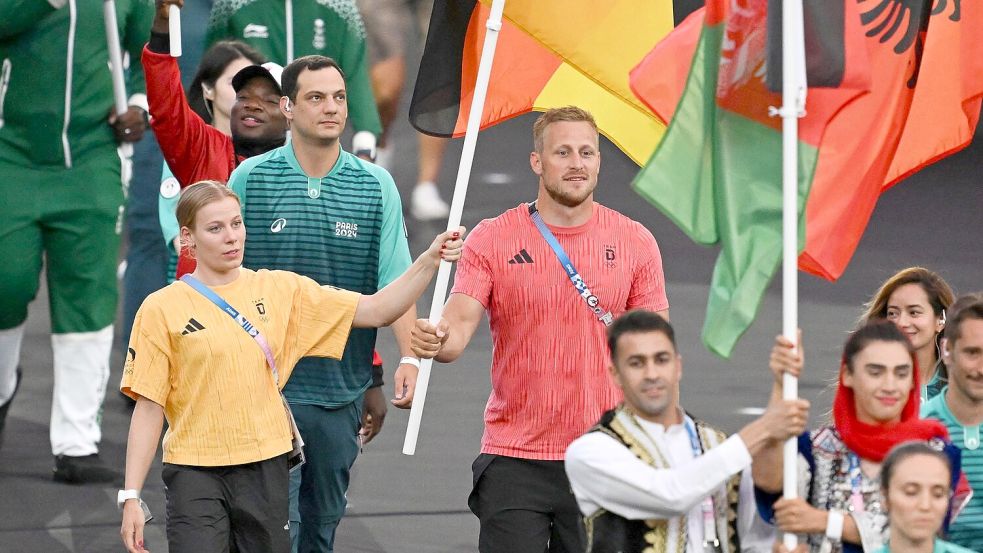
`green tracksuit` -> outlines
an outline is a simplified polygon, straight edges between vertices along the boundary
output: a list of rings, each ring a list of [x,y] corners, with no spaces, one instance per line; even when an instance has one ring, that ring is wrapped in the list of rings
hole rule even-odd
[[[349,100],[350,119],[356,131],[369,131],[379,137],[382,128],[371,87],[368,69],[364,25],[353,0],[215,0],[209,24],[208,45],[223,39],[235,39],[251,45],[272,61],[285,65],[298,57],[315,54],[327,56],[336,60],[344,72]]]
[[[90,332],[110,325],[114,319],[117,297],[115,272],[123,197],[120,155],[107,119],[114,104],[102,0],[0,0],[0,196],[5,204],[0,223],[0,284],[0,330],[14,327],[25,321],[28,303],[36,296],[43,252],[47,252],[47,266],[54,333]],[[139,56],[153,18],[153,0],[116,0],[118,27],[124,53],[129,53],[132,62],[127,90],[131,94],[144,92]],[[142,101],[131,95],[131,103],[139,105]]]
[[[37,295],[42,260],[46,270],[51,319],[54,384],[50,430],[51,452],[56,456],[80,457],[97,453],[101,437],[100,414],[107,381],[117,300],[116,268],[123,209],[123,161],[107,120],[114,105],[102,0],[0,0],[0,197],[3,211],[0,221],[0,336],[2,347],[19,351],[29,302]],[[153,0],[115,0],[119,36],[123,48],[134,62],[127,91],[142,94],[144,87],[138,56],[153,19]],[[16,353],[0,362],[0,380],[13,374],[19,359]],[[130,104],[146,106],[145,95],[142,100],[131,95]]]

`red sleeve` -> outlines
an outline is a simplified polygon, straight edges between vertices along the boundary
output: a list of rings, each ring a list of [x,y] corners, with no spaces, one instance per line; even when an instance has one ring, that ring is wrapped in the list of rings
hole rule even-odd
[[[480,302],[487,310],[490,304],[493,280],[493,271],[481,252],[489,251],[491,236],[488,228],[484,223],[480,223],[466,238],[461,258],[457,263],[453,287],[451,293],[461,293],[469,296]]]
[[[148,102],[152,118],[151,124],[165,160],[182,188],[201,180],[210,179],[226,182],[236,164],[236,159],[230,138],[203,121],[188,105],[180,80],[180,72],[177,60],[168,54],[155,53],[145,46],[141,57],[146,79]]]
[[[661,254],[657,243],[653,235],[641,224],[635,223],[636,227],[635,233],[637,246],[638,258],[627,303],[627,309],[645,308],[655,311],[661,311],[669,308],[669,303],[667,299]]]

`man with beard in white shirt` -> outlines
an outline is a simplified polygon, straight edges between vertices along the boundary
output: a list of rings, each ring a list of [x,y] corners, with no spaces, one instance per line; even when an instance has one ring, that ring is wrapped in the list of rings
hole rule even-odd
[[[688,415],[679,405],[679,386],[682,374],[682,359],[677,351],[673,327],[656,313],[637,309],[617,318],[608,330],[612,377],[624,394],[624,402],[603,415],[598,425],[568,446],[565,459],[566,470],[585,523],[590,553],[655,551],[673,553],[769,551],[775,535],[756,514],[750,471],[752,456],[766,444],[796,436],[804,430],[808,415],[807,400],[784,400],[774,395],[765,413],[731,437]]]

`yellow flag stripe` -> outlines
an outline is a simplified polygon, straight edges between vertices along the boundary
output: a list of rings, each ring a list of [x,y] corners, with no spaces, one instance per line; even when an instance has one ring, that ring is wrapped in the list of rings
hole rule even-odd
[[[642,165],[648,161],[665,132],[666,127],[644,108],[639,108],[625,102],[568,64],[563,63],[533,102],[533,110],[544,111],[551,108],[574,104],[589,110],[594,115],[601,132],[630,157],[637,165]]]
[[[673,29],[672,0],[604,0],[507,0],[504,16],[514,25],[534,38],[578,70],[597,81],[600,85],[624,100],[642,109],[646,109],[629,88],[628,78],[630,70],[639,63],[658,41]]]

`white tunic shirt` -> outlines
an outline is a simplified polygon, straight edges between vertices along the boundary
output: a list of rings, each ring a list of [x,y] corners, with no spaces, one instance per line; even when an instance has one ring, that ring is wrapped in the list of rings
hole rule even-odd
[[[668,519],[687,515],[687,553],[704,553],[704,533],[701,506],[702,501],[735,474],[742,471],[738,512],[738,528],[742,551],[770,552],[775,531],[757,516],[750,473],[751,457],[741,438],[736,434],[700,456],[695,455],[687,430],[682,423],[668,428],[634,417],[645,431],[629,427],[636,438],[650,450],[653,439],[672,469],[658,469],[641,460],[615,438],[601,432],[589,432],[571,443],[566,453],[565,465],[572,489],[582,513],[587,517],[602,508],[630,520],[649,519]]]

